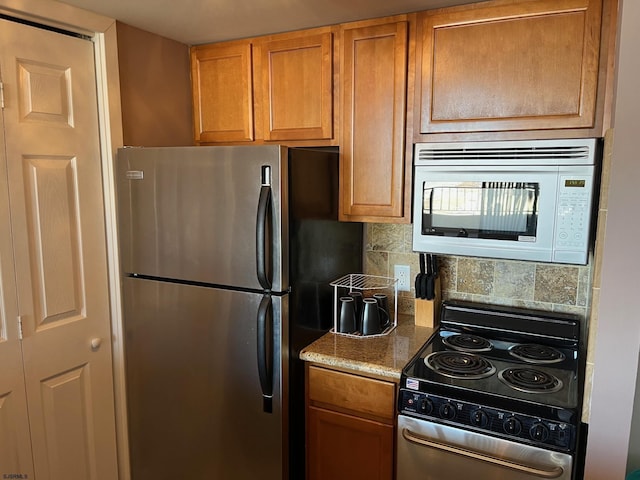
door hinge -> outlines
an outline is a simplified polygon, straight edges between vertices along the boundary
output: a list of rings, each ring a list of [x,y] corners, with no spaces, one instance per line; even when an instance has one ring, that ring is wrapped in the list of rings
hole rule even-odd
[[[17,321],[18,319],[18,336],[19,340],[22,340],[23,338],[23,327],[22,316],[18,316]]]
[[[4,109],[5,105],[4,104],[4,93],[3,84],[1,80],[0,83],[0,108],[3,109]]]

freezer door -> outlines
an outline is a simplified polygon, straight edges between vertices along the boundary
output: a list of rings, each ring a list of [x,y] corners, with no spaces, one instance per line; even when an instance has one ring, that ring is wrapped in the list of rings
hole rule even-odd
[[[133,274],[260,290],[285,291],[288,286],[288,244],[281,239],[288,238],[288,225],[286,209],[287,187],[287,148],[278,146],[198,147],[127,148],[118,150],[117,165],[118,219],[123,272]]]
[[[286,477],[284,464],[288,447],[283,431],[287,429],[287,327],[281,320],[288,316],[288,298],[131,278],[124,278],[123,283],[127,394],[132,480],[151,480],[175,478],[253,480],[281,480]]]

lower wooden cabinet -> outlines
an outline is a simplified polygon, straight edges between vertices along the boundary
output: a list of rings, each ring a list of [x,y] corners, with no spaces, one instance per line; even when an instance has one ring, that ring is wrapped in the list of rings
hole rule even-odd
[[[380,480],[393,478],[393,444],[394,426],[315,407],[309,407],[307,420],[309,432],[308,441],[308,479],[319,480],[359,479]]]
[[[394,462],[395,416],[395,384],[375,379],[313,366],[307,366],[307,411],[306,420],[307,480],[393,480]]]

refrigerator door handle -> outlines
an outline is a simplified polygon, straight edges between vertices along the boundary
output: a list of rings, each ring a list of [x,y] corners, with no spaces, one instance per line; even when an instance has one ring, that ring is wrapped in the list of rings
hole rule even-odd
[[[264,185],[264,179],[261,188],[257,214],[256,233],[256,249],[257,271],[258,279],[261,286],[266,290],[270,290],[272,286],[271,275],[271,267],[272,247],[271,222],[272,218],[271,207],[271,189],[270,185]]]
[[[258,370],[263,398],[263,411],[268,414],[273,412],[272,404],[273,396],[273,376],[274,366],[273,357],[274,353],[273,336],[273,310],[270,294],[264,294],[258,310],[257,321],[257,350]]]

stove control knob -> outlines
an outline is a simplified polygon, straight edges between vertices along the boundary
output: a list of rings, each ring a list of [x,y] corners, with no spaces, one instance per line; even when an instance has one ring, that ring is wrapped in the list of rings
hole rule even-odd
[[[441,417],[445,419],[452,420],[455,418],[456,414],[456,409],[454,405],[450,402],[446,402],[440,406],[439,412]]]
[[[538,422],[532,425],[529,431],[530,435],[532,439],[541,442],[545,442],[549,437],[550,432],[547,426],[542,423]]]
[[[522,424],[517,418],[512,416],[507,418],[503,423],[503,428],[506,433],[512,435],[519,435],[522,429]]]
[[[431,413],[433,409],[433,405],[432,401],[428,398],[424,398],[422,399],[421,399],[418,405],[418,409],[419,413],[426,414],[428,414],[427,415]]]
[[[484,428],[489,424],[489,418],[486,412],[480,409],[477,409],[471,413],[470,419],[472,425]]]

